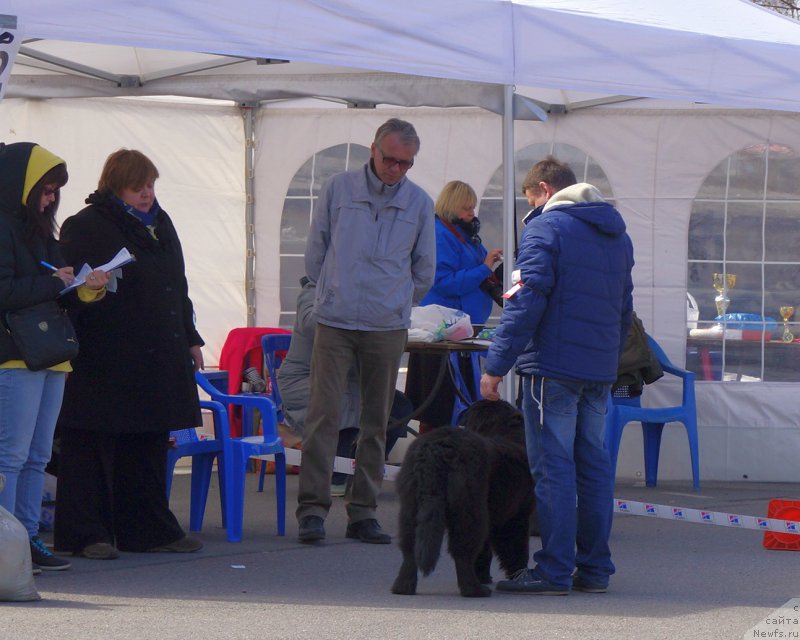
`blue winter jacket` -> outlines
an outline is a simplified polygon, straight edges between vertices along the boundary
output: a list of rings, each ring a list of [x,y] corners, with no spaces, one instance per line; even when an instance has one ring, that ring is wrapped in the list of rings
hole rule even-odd
[[[584,182],[560,191],[551,198],[542,214],[529,222],[522,234],[517,265],[524,285],[519,292],[507,301],[486,362],[486,371],[492,375],[503,376],[516,364],[520,373],[570,380],[612,383],[616,378],[620,353],[631,322],[633,249],[622,217],[614,207],[603,201],[598,190]]]
[[[491,297],[480,288],[481,283],[493,272],[484,262],[488,251],[481,245],[474,245],[462,229],[454,224],[451,230],[438,216],[435,221],[436,237],[436,269],[434,285],[422,300],[421,305],[437,304],[450,308],[462,310],[469,315],[472,323],[479,325],[485,324],[491,312],[493,301]]]

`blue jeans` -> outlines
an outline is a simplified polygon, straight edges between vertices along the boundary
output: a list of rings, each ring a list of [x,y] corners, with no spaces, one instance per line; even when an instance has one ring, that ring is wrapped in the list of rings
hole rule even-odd
[[[542,548],[534,554],[535,572],[552,583],[566,587],[571,586],[573,572],[576,567],[593,583],[607,584],[614,570],[608,542],[612,525],[614,480],[609,455],[604,444],[605,412],[610,385],[604,384],[523,376],[523,408],[529,462],[534,479]]]
[[[32,537],[38,533],[44,482],[44,470],[51,456],[53,436],[62,401],[66,376],[64,372],[57,372],[46,370],[33,372],[27,369],[0,369],[0,473],[6,477],[5,489],[0,494],[0,505],[15,515]]]

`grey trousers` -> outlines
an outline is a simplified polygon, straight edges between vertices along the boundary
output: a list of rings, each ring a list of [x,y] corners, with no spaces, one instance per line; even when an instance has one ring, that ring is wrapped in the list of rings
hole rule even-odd
[[[353,480],[344,498],[350,524],[376,517],[377,499],[382,483],[387,424],[397,379],[399,364],[407,339],[407,330],[375,331],[344,330],[317,323],[311,364],[309,405],[305,425],[296,515],[298,520],[311,515],[325,518],[331,506],[330,485],[338,439],[342,397],[347,385],[347,375],[353,361],[357,363],[360,376],[361,410]]]

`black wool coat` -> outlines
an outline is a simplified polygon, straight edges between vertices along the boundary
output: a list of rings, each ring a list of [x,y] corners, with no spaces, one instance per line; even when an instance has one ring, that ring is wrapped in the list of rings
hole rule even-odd
[[[96,267],[107,262],[124,246],[136,257],[135,262],[124,266],[115,292],[108,292],[103,300],[80,308],[72,316],[80,344],[80,353],[72,363],[74,371],[68,376],[59,424],[63,428],[120,433],[167,431],[200,425],[199,401],[189,347],[204,344],[194,325],[192,303],[189,298],[182,251],[176,231],[168,215],[160,210],[156,218],[156,240],[140,221],[125,211],[112,195],[96,192],[87,199],[89,206],[65,221],[61,230],[61,249],[66,260],[78,271],[84,263]]]
[[[53,277],[52,272],[38,262],[42,259],[60,267],[65,265],[55,240],[49,241],[39,238],[28,241],[23,240],[23,223],[18,220],[5,218],[0,214],[0,363],[23,359],[6,328],[5,316],[7,312],[33,306],[40,303],[57,300],[63,307],[69,302],[78,303],[74,291],[64,297],[59,297],[59,292],[65,287],[60,279]]]

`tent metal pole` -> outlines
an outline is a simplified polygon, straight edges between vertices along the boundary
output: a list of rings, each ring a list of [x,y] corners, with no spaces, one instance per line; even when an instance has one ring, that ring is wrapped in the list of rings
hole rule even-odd
[[[246,260],[245,269],[245,288],[247,317],[246,324],[247,328],[255,326],[256,314],[255,278],[256,260],[255,231],[255,194],[254,190],[255,174],[255,119],[258,103],[240,103],[239,105],[243,119],[245,146],[245,192],[246,196],[245,221]]]
[[[514,130],[514,86],[505,84],[503,93],[504,105],[502,120],[502,130],[503,142],[502,146],[503,178],[503,222],[504,278],[504,291],[511,287],[511,277],[514,266],[514,227],[516,223],[514,210],[515,194]],[[514,403],[517,385],[516,376],[513,369],[506,377],[501,389],[501,397],[509,402]]]

